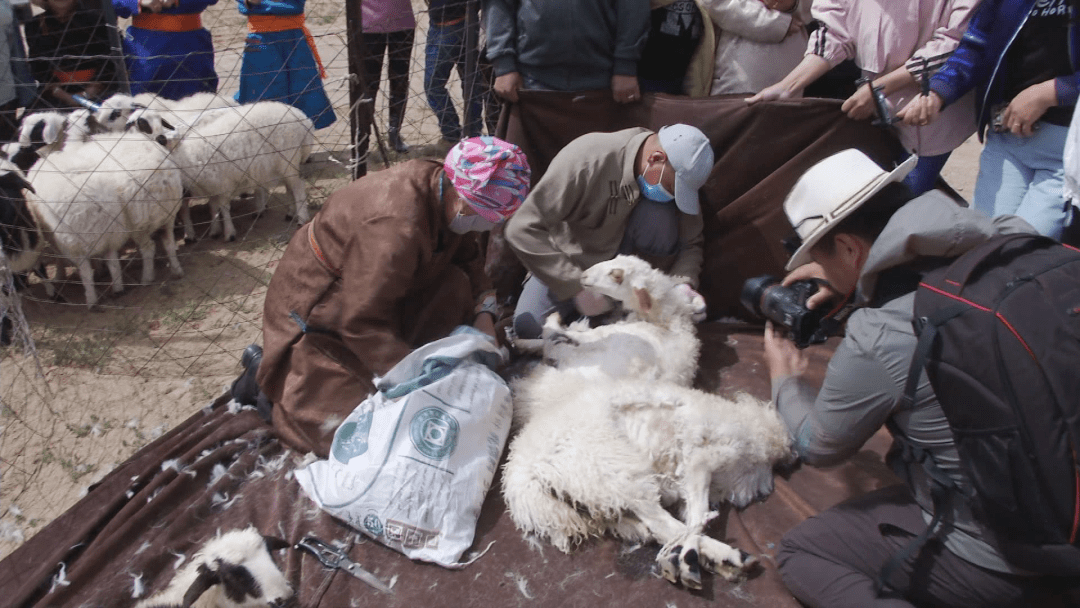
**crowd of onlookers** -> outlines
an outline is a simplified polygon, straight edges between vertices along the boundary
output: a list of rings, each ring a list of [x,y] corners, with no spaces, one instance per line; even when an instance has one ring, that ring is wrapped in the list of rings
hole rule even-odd
[[[932,189],[951,152],[977,131],[985,143],[973,204],[989,214],[1017,213],[1048,235],[1060,238],[1073,213],[1062,197],[1062,153],[1077,91],[1078,33],[1070,28],[1075,0],[909,0],[905,2],[861,2],[845,0],[578,0],[566,4],[533,0],[428,0],[423,59],[424,95],[436,117],[444,147],[496,128],[500,100],[515,102],[520,89],[571,91],[609,89],[617,103],[635,103],[645,91],[696,96],[727,94],[746,95],[749,103],[808,95],[844,99],[842,109],[852,120],[875,120],[894,131],[906,150],[920,159],[905,181],[916,194]],[[199,91],[218,91],[211,36],[201,21],[201,12],[218,0],[111,0],[116,16],[132,19],[122,38],[124,62],[115,61],[100,0],[30,0],[42,10],[0,0],[0,29],[6,36],[0,66],[0,139],[11,138],[19,112],[79,105],[78,95],[94,101],[116,91],[124,69],[133,94],[148,92],[175,100]],[[249,25],[236,98],[240,103],[273,98],[301,108],[319,129],[336,120],[321,82],[325,73],[304,18],[304,0],[236,0]],[[379,89],[385,55],[389,93],[387,141],[400,154],[410,149],[402,134],[417,20],[410,0],[362,0],[362,81],[365,98],[373,100]],[[462,86],[460,114],[447,88],[454,69]]]

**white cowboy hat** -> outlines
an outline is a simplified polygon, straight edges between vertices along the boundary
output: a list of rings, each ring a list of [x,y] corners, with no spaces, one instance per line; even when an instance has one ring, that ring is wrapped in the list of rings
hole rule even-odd
[[[789,271],[810,261],[810,250],[836,223],[849,215],[888,184],[903,180],[917,163],[918,156],[912,155],[891,172],[883,170],[880,166],[858,149],[847,149],[821,160],[801,176],[785,200],[784,211],[801,240],[801,245],[785,267]]]

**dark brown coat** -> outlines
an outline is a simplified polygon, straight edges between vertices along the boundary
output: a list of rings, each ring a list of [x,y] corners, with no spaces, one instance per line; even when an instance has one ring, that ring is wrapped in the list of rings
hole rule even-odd
[[[475,235],[460,236],[449,231],[439,192],[441,163],[415,160],[367,176],[332,194],[310,223],[296,231],[272,277],[266,297],[263,324],[265,353],[256,379],[273,404],[273,425],[283,440],[292,447],[326,457],[336,427],[373,389],[373,377],[384,374],[413,348],[449,333],[454,326],[468,321],[476,296],[488,285]]]

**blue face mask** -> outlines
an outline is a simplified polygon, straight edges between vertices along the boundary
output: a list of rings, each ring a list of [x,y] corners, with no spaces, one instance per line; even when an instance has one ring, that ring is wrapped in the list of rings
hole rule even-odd
[[[668,192],[661,183],[664,170],[666,169],[666,162],[661,171],[657,184],[649,184],[646,180],[643,174],[637,176],[637,182],[643,196],[648,199],[657,202],[664,203],[674,201],[674,195]]]

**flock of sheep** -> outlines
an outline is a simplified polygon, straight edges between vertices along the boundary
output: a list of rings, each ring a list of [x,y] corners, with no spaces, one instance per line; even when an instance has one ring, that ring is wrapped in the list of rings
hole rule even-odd
[[[77,268],[89,308],[98,304],[92,260],[105,259],[114,294],[124,290],[118,253],[133,241],[143,257],[142,284],[154,281],[155,238],[161,241],[173,276],[183,276],[172,228],[179,213],[183,221],[186,240],[197,239],[189,212],[190,199],[207,198],[212,216],[210,234],[234,241],[236,233],[228,207],[233,196],[253,190],[258,213],[266,208],[269,187],[283,182],[295,205],[293,213],[301,224],[309,219],[305,184],[300,176],[300,165],[308,159],[314,142],[312,122],[298,109],[276,101],[239,105],[227,98],[201,93],[176,102],[149,96],[115,95],[94,108],[65,113],[43,112],[25,117],[17,140],[0,150],[0,238],[13,273],[35,270],[47,245]],[[43,276],[47,292],[54,296],[56,288]]]

